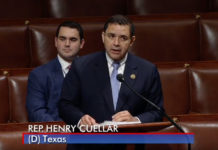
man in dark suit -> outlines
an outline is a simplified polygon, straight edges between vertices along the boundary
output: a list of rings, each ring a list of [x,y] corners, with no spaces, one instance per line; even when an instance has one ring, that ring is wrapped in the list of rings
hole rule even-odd
[[[76,57],[80,49],[83,47],[84,43],[83,34],[83,30],[79,24],[71,21],[67,21],[60,24],[57,29],[55,39],[55,46],[57,49],[58,54],[56,58],[48,63],[44,65],[38,67],[31,71],[29,76],[28,83],[28,88],[26,102],[26,106],[27,108],[29,121],[35,122],[54,121],[58,121],[63,120],[59,116],[58,107],[58,103],[60,96],[61,89],[63,80],[69,69],[69,65],[71,65],[72,60]]]
[[[80,125],[94,125],[102,122],[106,120],[119,121],[135,121],[143,123],[149,122],[160,121],[162,120],[162,114],[154,108],[131,92],[126,86],[115,80],[117,74],[123,74],[126,81],[137,91],[153,102],[161,108],[163,108],[163,98],[159,74],[155,66],[151,63],[145,60],[131,54],[128,50],[135,40],[134,31],[134,26],[130,20],[126,17],[121,15],[114,15],[105,24],[102,34],[102,38],[106,52],[99,52],[82,57],[74,61],[68,74],[64,80],[59,108],[60,115],[67,124]],[[123,145],[111,145],[104,147],[104,145],[80,145],[80,149],[124,149]],[[71,145],[71,148],[78,146],[78,150],[79,145]]]

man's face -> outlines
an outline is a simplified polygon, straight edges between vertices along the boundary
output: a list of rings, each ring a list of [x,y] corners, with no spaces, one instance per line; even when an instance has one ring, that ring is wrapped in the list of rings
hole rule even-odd
[[[66,27],[61,27],[59,31],[59,33],[58,37],[55,37],[55,45],[57,49],[59,55],[65,60],[69,62],[71,62],[73,59],[78,53],[81,48],[83,48],[84,42],[83,38],[81,42],[79,32],[77,29]]]
[[[108,27],[105,32],[102,32],[102,38],[106,51],[110,58],[114,60],[115,61],[119,61],[123,59],[128,51],[129,47],[132,46],[133,43],[135,39],[135,36],[130,37],[130,26],[128,25],[110,24],[109,23]]]

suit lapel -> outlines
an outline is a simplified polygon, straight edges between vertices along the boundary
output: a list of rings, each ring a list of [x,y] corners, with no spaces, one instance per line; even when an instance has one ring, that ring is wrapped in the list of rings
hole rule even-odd
[[[98,60],[96,61],[95,66],[95,72],[97,80],[97,84],[100,92],[99,94],[102,94],[104,99],[106,103],[110,113],[113,114],[114,112],[113,102],[112,97],[111,87],[109,74],[108,67],[105,54],[106,53],[102,52]]]
[[[110,113],[113,114],[116,112],[118,112],[125,109],[125,108],[129,108],[128,103],[128,96],[131,92],[129,90],[125,85],[121,84],[121,86],[119,94],[118,102],[117,106],[116,111],[114,110],[112,96],[111,86],[109,74],[108,67],[106,59],[105,53],[102,53],[98,60],[96,61],[95,66],[95,72],[97,80],[99,91],[101,91],[102,92],[98,94],[102,94],[104,99],[106,103]],[[131,78],[131,76],[135,76],[137,77],[137,65],[135,65],[133,56],[129,53],[128,56],[125,66],[124,74],[124,78],[127,83],[131,86],[133,87],[134,83],[135,85],[135,81],[134,77]]]
[[[129,53],[128,56],[125,66],[124,75],[124,80],[132,87],[134,86],[135,82],[135,77],[137,77],[137,66],[135,65],[133,56]],[[127,86],[122,83],[121,86],[119,94],[118,102],[117,106],[116,111],[117,112],[124,110],[124,109],[129,108],[128,103],[128,96],[131,92],[128,88]]]
[[[55,83],[55,85],[58,85],[55,87],[59,88],[63,85],[62,84],[64,78],[62,70],[61,65],[58,60],[57,57],[53,66],[52,73],[53,79]]]

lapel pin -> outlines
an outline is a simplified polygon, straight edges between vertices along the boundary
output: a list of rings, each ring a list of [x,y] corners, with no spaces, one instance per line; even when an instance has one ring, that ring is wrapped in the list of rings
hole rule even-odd
[[[136,75],[135,74],[132,74],[131,73],[130,78],[134,80],[136,77]]]

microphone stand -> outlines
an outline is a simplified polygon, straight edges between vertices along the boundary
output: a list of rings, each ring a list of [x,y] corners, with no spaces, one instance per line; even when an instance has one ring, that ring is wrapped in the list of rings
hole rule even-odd
[[[146,98],[133,89],[124,79],[123,75],[122,74],[118,74],[117,76],[117,80],[121,82],[122,83],[123,83],[134,93],[139,97],[144,100],[148,103],[154,107],[159,111],[173,124],[180,132],[185,133],[185,132],[174,120],[159,107],[151,101]],[[191,145],[192,144],[188,143],[188,150],[191,150]]]

